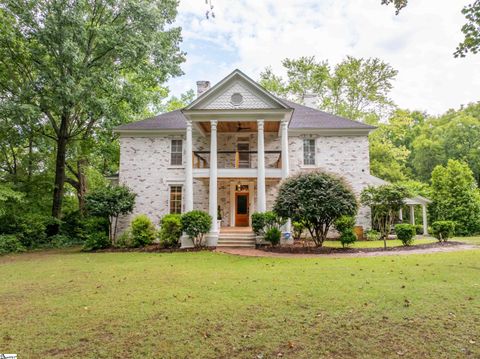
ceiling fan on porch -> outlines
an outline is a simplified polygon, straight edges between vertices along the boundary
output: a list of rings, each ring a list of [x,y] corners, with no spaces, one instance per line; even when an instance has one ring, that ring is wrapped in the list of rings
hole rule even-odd
[[[248,131],[252,130],[250,126],[242,126],[241,122],[238,122],[237,127],[237,132]]]

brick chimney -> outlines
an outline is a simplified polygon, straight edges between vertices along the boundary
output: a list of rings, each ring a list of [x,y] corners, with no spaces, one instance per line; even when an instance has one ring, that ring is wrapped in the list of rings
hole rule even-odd
[[[201,96],[203,93],[210,89],[210,82],[208,81],[198,81],[196,82],[197,86],[197,97]]]

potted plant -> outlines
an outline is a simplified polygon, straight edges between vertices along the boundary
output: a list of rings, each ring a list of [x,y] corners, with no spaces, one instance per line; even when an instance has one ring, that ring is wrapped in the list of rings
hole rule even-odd
[[[221,228],[221,224],[223,219],[222,212],[220,205],[218,205],[217,210],[217,228],[219,229]]]

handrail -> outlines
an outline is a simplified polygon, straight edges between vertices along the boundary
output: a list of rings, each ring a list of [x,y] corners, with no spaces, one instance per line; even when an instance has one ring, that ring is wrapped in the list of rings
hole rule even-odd
[[[198,168],[207,168],[207,159],[200,155],[203,154],[210,154],[212,151],[193,151],[192,162],[193,167]],[[230,150],[226,151],[225,150],[217,151],[217,154],[235,154],[234,163],[233,168],[242,168],[240,165],[240,154],[258,154],[258,151],[248,151],[244,150],[234,151]],[[274,164],[275,168],[281,168],[281,155],[282,151],[276,150],[268,150],[264,151],[264,155],[271,154],[276,154],[280,155]]]

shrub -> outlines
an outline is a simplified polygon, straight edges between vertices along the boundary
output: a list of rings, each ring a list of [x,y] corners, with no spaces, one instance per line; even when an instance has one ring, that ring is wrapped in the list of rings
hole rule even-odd
[[[341,178],[333,175],[318,171],[302,174],[291,177],[283,181],[277,196],[274,207],[274,211],[282,218],[293,218],[296,220],[301,220],[309,231],[316,245],[321,246],[326,238],[329,230],[336,220],[343,215],[348,215],[352,216],[356,214],[358,206],[356,198],[353,192],[347,183]]]
[[[203,239],[204,235],[210,231],[212,222],[212,217],[207,213],[203,211],[197,210],[193,210],[182,215],[181,218],[182,231],[186,233],[193,242],[195,247],[203,247]]]
[[[74,240],[74,239],[62,234],[57,234],[50,237],[49,236],[50,246],[51,246],[55,248],[61,248],[70,246],[78,243],[79,242]]]
[[[342,216],[336,220],[334,225],[336,229],[339,233],[342,233],[348,231],[353,231],[353,228],[355,224],[355,218],[351,216]]]
[[[293,221],[292,224],[292,236],[294,240],[295,241],[296,241],[300,240],[304,231],[305,227],[302,221]]]
[[[261,235],[263,234],[263,230],[265,226],[265,213],[259,212],[254,212],[251,217],[252,221],[252,229],[256,235]]]
[[[453,221],[437,221],[432,224],[432,233],[440,242],[442,241],[446,241],[454,235],[455,231],[455,222]]]
[[[18,226],[17,231],[18,238],[24,247],[29,248],[33,248],[40,245],[47,243],[46,224],[46,217],[35,215],[27,215],[29,216],[22,217]]]
[[[365,232],[366,239],[369,241],[375,241],[380,239],[381,237],[381,233],[373,229],[370,229]]]
[[[179,243],[179,240],[182,234],[182,230],[181,217],[179,214],[168,214],[161,218],[160,225],[160,229],[159,234],[160,240],[163,246],[168,248],[173,247],[177,247]]]
[[[276,246],[280,241],[281,237],[281,233],[280,229],[275,227],[272,227],[267,230],[266,230],[264,239],[272,244],[272,246]]]
[[[340,234],[340,240],[343,247],[347,246],[354,243],[357,239],[353,229],[355,224],[355,218],[351,216],[346,216],[344,215],[337,219],[334,224],[336,229]]]
[[[414,237],[416,233],[416,229],[414,225],[406,224],[397,224],[395,227],[395,232],[397,236],[398,239],[402,241],[403,246],[408,246],[412,244],[413,242]]]
[[[148,216],[142,214],[137,216],[133,219],[131,223],[132,245],[134,247],[142,247],[152,243],[156,237],[156,233],[155,228]]]
[[[95,250],[107,248],[111,246],[111,242],[107,234],[106,233],[98,232],[94,232],[96,233],[91,233],[87,238],[84,244],[83,250],[89,251],[91,250]]]
[[[415,225],[415,230],[417,235],[422,235],[423,233],[423,225],[419,224],[417,225]]]
[[[21,252],[25,251],[25,248],[15,235],[0,235],[0,255],[4,254]]]
[[[115,247],[122,248],[128,248],[133,246],[132,233],[130,228],[127,228],[117,239],[115,245]]]
[[[86,217],[82,217],[79,211],[71,211],[63,216],[61,225],[60,226],[60,234],[70,237],[73,240],[77,242],[83,242],[86,238],[88,234],[86,229],[87,221]]]
[[[351,229],[349,230],[347,230],[341,233],[340,238],[339,238],[343,248],[350,246],[348,245],[355,243],[357,239],[357,238],[353,230]]]

